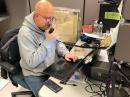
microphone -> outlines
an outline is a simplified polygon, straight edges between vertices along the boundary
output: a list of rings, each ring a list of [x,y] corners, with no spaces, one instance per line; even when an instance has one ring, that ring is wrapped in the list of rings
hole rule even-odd
[[[54,28],[52,26],[49,31],[50,35],[54,30]]]

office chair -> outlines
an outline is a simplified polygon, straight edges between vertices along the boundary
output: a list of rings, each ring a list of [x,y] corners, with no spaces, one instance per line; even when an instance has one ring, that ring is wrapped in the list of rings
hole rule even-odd
[[[9,77],[11,81],[14,86],[18,87],[18,84],[22,86],[27,89],[29,89],[29,88],[25,81],[24,80],[24,79],[21,68],[19,63],[20,59],[19,50],[17,40],[17,35],[19,31],[19,26],[18,28],[14,28],[10,30],[9,30],[6,32],[5,33],[0,42],[0,58],[1,60],[0,65],[5,74],[0,74],[3,75],[4,75],[5,78]],[[20,92],[13,92],[11,93],[12,97],[16,97],[16,95],[26,95],[28,94],[33,96],[31,97],[35,97],[32,92],[33,91],[22,91]]]

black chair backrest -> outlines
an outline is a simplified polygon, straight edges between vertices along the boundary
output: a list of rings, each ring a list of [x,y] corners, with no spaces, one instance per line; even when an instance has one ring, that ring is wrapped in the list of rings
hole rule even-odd
[[[13,64],[17,66],[18,67],[20,67],[19,64],[16,63],[19,63],[20,60],[19,49],[17,41],[17,35],[19,31],[19,28],[14,28],[10,30],[9,30],[6,32],[5,33],[1,40],[0,45],[0,50],[1,60],[9,62],[11,64]]]

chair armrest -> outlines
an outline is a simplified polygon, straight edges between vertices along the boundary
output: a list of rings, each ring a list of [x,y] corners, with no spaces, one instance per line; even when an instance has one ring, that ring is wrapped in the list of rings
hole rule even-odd
[[[5,62],[0,62],[0,66],[4,69],[11,73],[15,73],[16,69],[16,67],[9,63]]]

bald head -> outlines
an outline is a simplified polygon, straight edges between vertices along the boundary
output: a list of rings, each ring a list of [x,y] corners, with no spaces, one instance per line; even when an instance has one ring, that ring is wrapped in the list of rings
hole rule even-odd
[[[53,19],[52,19],[54,16],[54,7],[49,1],[45,0],[40,0],[36,3],[34,13],[35,11],[34,18],[35,23],[40,29],[44,29],[44,30],[48,29],[51,25],[53,21]]]
[[[35,12],[43,16],[52,16],[54,13],[54,7],[49,1],[45,0],[41,0],[37,2],[35,6]]]

